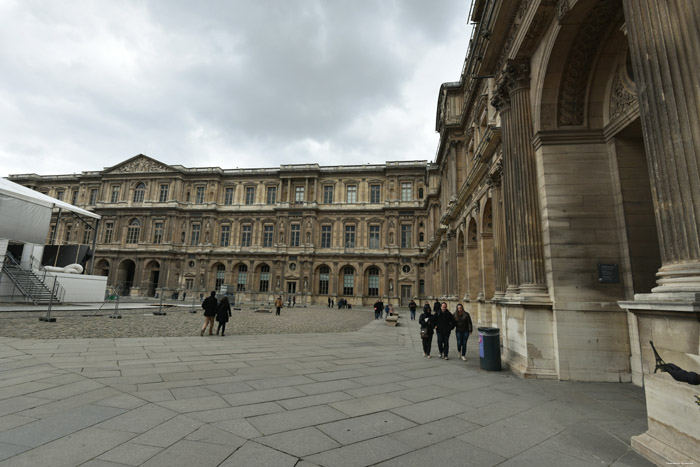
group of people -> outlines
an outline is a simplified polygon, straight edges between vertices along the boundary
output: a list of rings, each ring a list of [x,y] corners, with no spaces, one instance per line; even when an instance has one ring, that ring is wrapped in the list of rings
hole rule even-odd
[[[431,358],[431,352],[433,335],[437,333],[437,341],[440,358],[448,361],[449,347],[449,340],[452,330],[456,328],[457,349],[458,353],[463,361],[466,361],[466,349],[468,337],[473,331],[473,327],[470,315],[466,311],[461,303],[457,305],[454,315],[448,310],[447,302],[441,302],[436,301],[431,309],[430,304],[426,302],[424,306],[423,311],[419,318],[420,329],[424,353],[424,357]]]
[[[219,323],[215,334],[224,336],[226,324],[231,316],[231,309],[228,297],[224,296],[220,301],[217,300],[215,291],[212,291],[209,297],[203,300],[201,305],[204,310],[205,321],[200,332],[200,336],[203,336],[208,326],[209,329],[209,335],[213,335],[213,328],[215,319]]]
[[[380,299],[374,304],[375,320],[382,319],[382,313],[384,313],[384,318],[394,314],[394,308],[392,304],[385,305]]]

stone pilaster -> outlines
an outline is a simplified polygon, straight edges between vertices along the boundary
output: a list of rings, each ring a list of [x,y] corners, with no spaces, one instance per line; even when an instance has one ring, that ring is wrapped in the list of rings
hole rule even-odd
[[[507,284],[506,273],[506,237],[505,233],[506,229],[503,202],[502,175],[502,166],[499,162],[496,172],[492,173],[489,179],[489,183],[491,187],[492,193],[493,230],[494,240],[494,269],[495,275],[494,294],[493,299],[501,299],[505,294]]]
[[[662,265],[657,274],[659,286],[652,292],[700,292],[700,194],[700,92],[697,82],[700,65],[700,6],[699,2],[683,0],[624,0],[623,4],[638,97],[655,208],[660,245]]]
[[[535,154],[532,142],[533,131],[530,100],[530,71],[529,58],[516,60],[509,61],[505,74],[510,102],[509,131],[508,141],[511,164],[506,164],[506,168],[512,171],[508,174],[513,179],[515,200],[514,211],[517,244],[518,272],[520,295],[541,295],[547,293],[540,217]]]
[[[491,102],[499,113],[501,118],[502,136],[503,184],[504,244],[504,257],[506,277],[506,284],[505,294],[510,295],[517,294],[519,282],[518,269],[517,265],[519,261],[518,256],[517,241],[515,225],[516,221],[515,214],[516,195],[514,189],[515,168],[511,153],[512,149],[512,142],[511,103],[506,87],[507,81],[502,81],[496,90]]]

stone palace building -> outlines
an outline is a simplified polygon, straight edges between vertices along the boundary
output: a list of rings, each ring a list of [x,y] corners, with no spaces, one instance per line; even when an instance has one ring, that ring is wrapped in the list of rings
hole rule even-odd
[[[269,302],[280,295],[293,302],[326,304],[330,297],[336,302],[342,298],[354,305],[370,305],[381,297],[385,302],[404,303],[425,294],[424,265],[420,259],[427,243],[425,202],[429,187],[427,162],[390,162],[380,165],[321,167],[316,164],[282,166],[271,169],[188,168],[167,165],[143,155],[139,155],[106,170],[70,175],[40,176],[32,174],[10,176],[11,180],[103,215],[97,231],[93,274],[109,276],[109,283],[124,294],[154,296],[161,289],[169,296],[200,295],[224,287],[239,302]],[[93,226],[65,216],[55,216],[47,244],[92,243]]]
[[[172,288],[201,290],[228,283],[246,291],[302,292],[313,302],[324,302],[329,295],[368,305],[377,297],[405,302],[409,297],[464,302],[478,325],[499,327],[503,362],[523,377],[634,383],[646,387],[649,430],[631,440],[634,448],[656,463],[700,462],[700,425],[693,387],[656,370],[651,340],[666,361],[700,373],[700,86],[700,2],[688,0],[473,0],[470,17],[475,26],[459,80],[440,86],[435,124],[441,138],[434,163],[405,162],[355,167],[282,166],[278,169],[251,170],[169,167],[141,155],[106,171],[55,177],[16,175],[10,179],[57,196],[60,191],[104,216],[97,244],[97,269],[140,292],[158,282]],[[65,242],[67,226],[58,226],[56,237]]]

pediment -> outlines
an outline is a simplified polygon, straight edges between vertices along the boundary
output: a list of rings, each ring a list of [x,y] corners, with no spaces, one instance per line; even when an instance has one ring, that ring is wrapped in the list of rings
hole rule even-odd
[[[104,174],[118,173],[142,173],[165,172],[174,172],[178,171],[174,168],[142,154],[140,154],[110,168],[105,169]]]

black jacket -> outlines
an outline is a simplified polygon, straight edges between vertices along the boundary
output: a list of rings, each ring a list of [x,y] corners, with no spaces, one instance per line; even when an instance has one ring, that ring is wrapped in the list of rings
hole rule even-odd
[[[420,315],[419,320],[419,325],[423,328],[428,329],[428,334],[432,335],[435,324],[435,315],[425,312]]]
[[[217,309],[216,320],[217,322],[224,323],[228,322],[231,315],[231,310],[230,305],[223,301],[219,305]]]
[[[215,296],[209,296],[203,301],[201,306],[204,310],[204,316],[216,316],[217,312],[218,302]]]
[[[441,304],[439,301],[435,301],[433,305],[433,313],[438,313],[441,309]]]
[[[412,312],[416,312],[415,311],[417,307],[417,304],[412,300],[409,304],[409,308]]]
[[[466,332],[473,333],[473,328],[472,321],[469,313],[465,310],[461,317],[457,311],[454,315],[456,326],[456,330],[460,332]]]
[[[383,312],[384,310],[384,305],[382,301],[380,300],[376,302],[375,301],[374,308],[375,312]]]
[[[449,335],[454,328],[456,323],[453,316],[451,312],[447,311],[443,312],[439,310],[435,317],[436,328],[439,333],[443,335]]]

